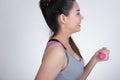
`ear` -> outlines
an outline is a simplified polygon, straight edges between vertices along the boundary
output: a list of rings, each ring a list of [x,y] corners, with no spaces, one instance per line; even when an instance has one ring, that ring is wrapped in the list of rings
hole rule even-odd
[[[59,17],[60,23],[65,24],[66,22],[66,16],[63,14],[62,13]]]

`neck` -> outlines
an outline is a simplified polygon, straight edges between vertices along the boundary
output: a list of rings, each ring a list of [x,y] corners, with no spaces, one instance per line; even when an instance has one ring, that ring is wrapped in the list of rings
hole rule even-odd
[[[65,45],[69,45],[69,38],[70,38],[72,33],[67,29],[66,28],[65,29],[66,25],[61,25],[59,30],[57,34],[57,36],[56,34],[53,38],[57,39]]]
[[[57,39],[65,45],[69,45],[69,41],[70,35],[60,32],[61,33],[59,33],[55,36],[52,38]]]

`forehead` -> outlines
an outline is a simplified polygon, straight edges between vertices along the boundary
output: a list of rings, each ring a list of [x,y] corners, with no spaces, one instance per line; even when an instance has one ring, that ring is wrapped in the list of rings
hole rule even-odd
[[[78,4],[75,0],[73,3],[73,8],[72,6],[71,12],[81,11],[80,10],[80,9]]]

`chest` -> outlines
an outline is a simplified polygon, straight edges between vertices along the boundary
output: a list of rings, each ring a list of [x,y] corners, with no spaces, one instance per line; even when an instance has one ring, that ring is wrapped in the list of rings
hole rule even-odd
[[[84,71],[84,64],[82,59],[79,61],[78,61],[74,58],[73,58],[68,50],[66,50],[67,59],[68,59],[67,65],[64,70],[61,71],[58,75],[56,79],[57,80],[79,80],[79,79],[82,75]]]
[[[78,53],[74,53],[76,52],[70,47],[72,46],[68,45],[66,47],[69,52],[70,55],[74,58],[79,61],[81,58],[76,54]]]

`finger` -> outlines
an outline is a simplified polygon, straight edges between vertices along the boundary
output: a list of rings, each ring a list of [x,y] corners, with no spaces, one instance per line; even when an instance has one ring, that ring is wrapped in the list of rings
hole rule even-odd
[[[108,53],[110,53],[110,50],[107,50]]]
[[[108,47],[103,47],[102,50],[106,50],[107,48]]]

